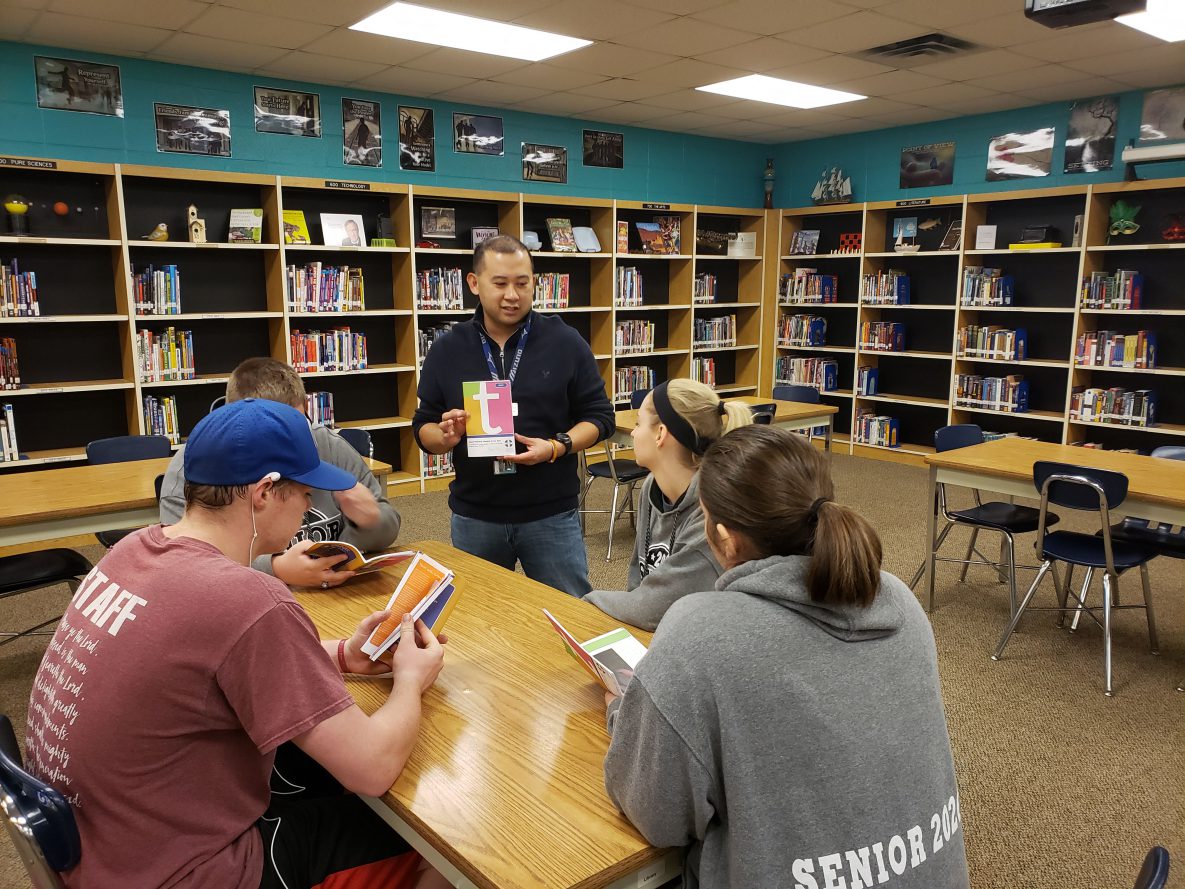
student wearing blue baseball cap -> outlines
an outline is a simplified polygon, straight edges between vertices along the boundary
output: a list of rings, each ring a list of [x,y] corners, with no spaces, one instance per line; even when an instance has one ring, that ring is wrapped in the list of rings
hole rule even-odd
[[[389,665],[370,662],[360,647],[386,612],[366,616],[349,639],[323,641],[283,581],[249,567],[254,554],[281,549],[299,526],[312,490],[345,490],[357,484],[353,475],[320,459],[308,422],[297,409],[275,402],[247,398],[214,411],[195,426],[185,451],[185,513],[176,524],[139,530],[108,552],[78,589],[40,666],[29,708],[28,765],[72,802],[82,841],[81,862],[64,876],[67,887],[192,885],[258,889],[313,887],[340,873],[364,885],[426,888],[448,885],[353,793],[310,797],[299,785],[273,797],[268,782],[277,748],[290,741],[352,792],[380,796],[394,783],[416,742],[422,693],[435,681],[443,662],[442,640],[405,614],[402,638],[419,644],[398,644]],[[341,675],[389,670],[395,679],[387,702],[369,718],[354,704]]]

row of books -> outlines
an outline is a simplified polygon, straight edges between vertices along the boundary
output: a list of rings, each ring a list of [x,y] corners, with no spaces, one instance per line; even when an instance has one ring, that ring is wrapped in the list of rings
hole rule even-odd
[[[325,426],[330,428],[334,428],[334,402],[333,393],[324,391],[306,392],[306,415],[313,424]]]
[[[957,357],[966,357],[1021,361],[1027,359],[1027,331],[1023,328],[1008,328],[992,325],[967,325],[958,330],[956,353]]]
[[[698,273],[695,277],[693,285],[693,303],[698,305],[714,303],[718,294],[717,287],[718,283],[717,276],[709,273]]]
[[[693,345],[700,348],[715,348],[736,346],[737,341],[737,319],[736,314],[711,318],[696,318],[694,322]]]
[[[871,408],[858,408],[855,419],[854,430],[856,443],[887,448],[896,448],[900,446],[899,440],[900,428],[899,420],[893,417],[876,414]]]
[[[858,395],[869,396],[874,396],[879,394],[879,368],[871,366],[860,366],[857,371],[857,384],[856,391]]]
[[[822,303],[833,303],[838,301],[838,276],[831,274],[819,274],[817,269],[809,268],[795,269],[793,274],[782,274],[779,283],[779,303],[784,305],[791,304]]]
[[[971,374],[957,374],[955,382],[955,406],[976,408],[1011,413],[1023,413],[1029,411],[1029,384],[1019,375],[1011,375],[1004,377],[983,377]]]
[[[653,322],[639,319],[619,322],[615,325],[614,340],[614,352],[619,355],[624,354],[650,352],[654,350],[656,326]]]
[[[822,392],[838,391],[838,362],[831,358],[803,358],[788,356],[779,356],[775,363],[775,385],[784,384],[812,386]]]
[[[167,396],[143,395],[143,406],[145,426],[147,434],[167,437],[171,443],[175,445],[180,443],[180,428],[178,418],[176,400],[175,396]]]
[[[643,278],[638,268],[626,266],[616,268],[616,291],[615,306],[620,307],[633,307],[643,305]]]
[[[364,278],[361,268],[325,266],[318,261],[304,266],[288,265],[286,272],[286,290],[289,310],[295,312],[348,312],[365,310]]]
[[[20,272],[18,261],[15,257],[8,265],[0,265],[0,317],[37,317],[41,315],[37,291],[36,275],[33,271]]]
[[[20,459],[14,415],[13,406],[7,403],[0,406],[0,462],[6,462],[15,461]]]
[[[464,274],[460,268],[437,268],[418,272],[416,276],[416,304],[418,309],[433,310],[459,310],[464,308]]]
[[[710,357],[700,357],[692,359],[691,374],[691,378],[712,388],[717,386],[717,371],[715,359]]]
[[[133,306],[136,316],[181,314],[181,286],[178,266],[173,263],[159,267],[150,265],[141,271],[134,272],[132,281],[133,289]]]
[[[860,349],[871,351],[905,351],[905,324],[901,322],[871,321],[865,321],[861,323],[860,342]]]
[[[420,360],[422,361],[435,341],[450,330],[458,323],[460,323],[455,321],[420,327],[417,332]]]
[[[570,273],[541,273],[536,276],[534,302],[537,309],[565,309],[569,307],[570,291]]]
[[[1156,424],[1157,397],[1154,391],[1146,389],[1132,391],[1117,387],[1106,389],[1091,387],[1074,387],[1071,392],[1070,407],[1071,418],[1079,421],[1123,425],[1152,426]]]
[[[627,366],[616,366],[614,392],[616,401],[628,403],[634,391],[643,391],[651,389],[656,385],[656,373],[654,369],[646,366]]]
[[[965,306],[1012,306],[1015,293],[1015,284],[1013,276],[1003,274],[1001,269],[975,266],[969,266],[964,269],[961,304]]]
[[[137,370],[140,382],[159,382],[192,379],[196,378],[193,333],[188,330],[177,330],[171,326],[159,334],[149,330],[137,331]]]
[[[799,347],[822,346],[826,344],[827,320],[821,316],[800,314],[793,315],[782,315],[779,321],[777,337],[778,345]]]
[[[1077,340],[1075,352],[1075,364],[1079,366],[1092,366],[1152,369],[1156,367],[1156,333],[1140,329],[1136,334],[1121,334],[1114,331],[1100,330],[1080,334]]]
[[[905,305],[910,303],[910,277],[900,270],[890,269],[884,272],[862,275],[860,302],[867,305]]]
[[[291,331],[290,340],[293,367],[299,372],[321,372],[360,370],[367,368],[367,346],[365,333],[353,333],[348,326],[325,331],[310,331],[306,333],[296,330]]]
[[[11,390],[21,388],[21,379],[17,347],[15,339],[8,337],[0,337],[0,390]]]
[[[452,474],[454,470],[452,451],[441,454],[430,454],[421,452],[421,465],[422,473],[425,478],[436,478]]]
[[[1092,272],[1089,276],[1082,279],[1081,307],[1092,309],[1140,309],[1142,304],[1143,275],[1133,270],[1118,270],[1112,275],[1102,271]]]

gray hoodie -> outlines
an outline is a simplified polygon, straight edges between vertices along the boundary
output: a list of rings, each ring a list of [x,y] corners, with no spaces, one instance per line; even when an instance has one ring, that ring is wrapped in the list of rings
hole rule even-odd
[[[684,877],[686,887],[785,889],[884,887],[894,889],[967,889],[969,882],[955,774],[942,703],[932,630],[915,597],[900,580],[883,572],[877,599],[866,609],[812,603],[805,587],[806,556],[787,556],[747,563],[722,574],[714,591],[684,597],[670,608],[619,705],[610,708],[611,745],[605,761],[607,793],[651,843],[660,847],[688,846]]]
[[[351,473],[371,491],[379,505],[380,519],[374,526],[364,529],[357,526],[342,514],[331,492],[319,490],[311,491],[312,504],[304,516],[301,528],[292,542],[308,539],[319,540],[339,540],[353,544],[364,552],[382,550],[394,543],[400,528],[400,515],[389,502],[377,480],[354,448],[337,434],[322,426],[312,426],[313,437],[321,459]],[[171,460],[162,485],[160,504],[160,520],[163,525],[175,524],[185,512],[183,445]],[[256,557],[252,567],[270,574],[272,553]]]
[[[636,627],[654,631],[668,609],[676,600],[689,593],[711,589],[723,571],[710,552],[705,534],[703,513],[699,501],[699,472],[693,477],[687,490],[677,503],[668,505],[652,474],[644,481],[640,497],[641,517],[637,527],[633,554],[629,567],[626,591],[593,590],[584,599],[614,617]]]

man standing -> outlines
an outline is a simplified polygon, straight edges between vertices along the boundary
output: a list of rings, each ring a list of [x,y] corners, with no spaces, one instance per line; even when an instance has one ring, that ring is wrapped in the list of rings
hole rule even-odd
[[[420,447],[431,455],[452,451],[456,477],[450,487],[452,545],[511,570],[519,562],[527,576],[578,597],[590,591],[586,554],[577,510],[579,486],[575,454],[609,436],[615,428],[614,413],[587,342],[559,317],[533,313],[534,276],[531,258],[525,246],[512,236],[499,235],[478,245],[467,283],[480,302],[473,318],[458,325],[435,341],[423,364],[413,429]],[[463,408],[463,382],[509,379],[517,409],[514,423],[521,452],[501,459],[468,457],[464,439],[468,414]]]

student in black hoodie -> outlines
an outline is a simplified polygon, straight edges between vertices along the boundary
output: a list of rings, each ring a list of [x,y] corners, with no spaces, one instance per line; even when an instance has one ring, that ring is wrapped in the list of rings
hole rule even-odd
[[[453,453],[455,478],[450,487],[452,545],[511,570],[519,562],[527,576],[578,597],[590,592],[586,554],[577,510],[579,486],[575,454],[609,436],[615,428],[614,413],[588,343],[559,317],[533,313],[534,271],[528,249],[514,237],[501,235],[479,244],[467,282],[480,304],[472,319],[459,324],[435,341],[423,363],[413,428],[419,447],[431,454]],[[492,379],[510,379],[518,412],[514,421],[519,452],[507,458],[469,458],[463,441],[468,414],[463,408],[462,383]]]

